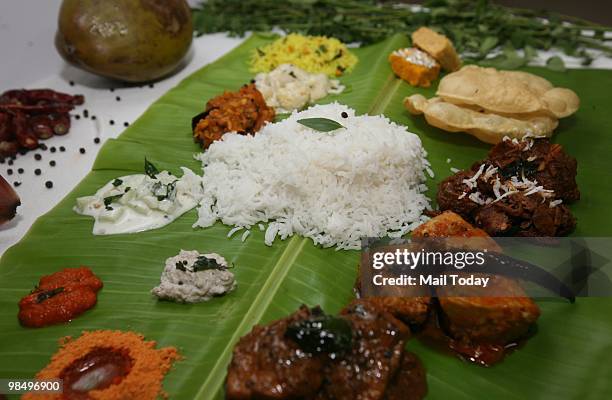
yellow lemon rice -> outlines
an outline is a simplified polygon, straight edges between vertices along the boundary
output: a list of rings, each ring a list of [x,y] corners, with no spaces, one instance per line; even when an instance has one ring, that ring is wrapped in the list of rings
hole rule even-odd
[[[349,51],[345,44],[336,39],[323,36],[306,36],[294,33],[278,39],[268,45],[255,49],[251,61],[251,72],[268,72],[285,63],[289,63],[312,73],[323,73],[329,76],[341,76],[346,72],[350,72],[358,61],[357,57]]]

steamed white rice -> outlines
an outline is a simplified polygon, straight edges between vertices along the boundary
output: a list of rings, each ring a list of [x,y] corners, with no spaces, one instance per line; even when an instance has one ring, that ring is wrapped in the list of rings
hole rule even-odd
[[[254,136],[226,134],[221,141],[214,142],[207,151],[195,157],[203,162],[203,176],[204,198],[199,209],[199,218],[194,226],[207,227],[219,220],[228,225],[248,229],[266,222],[265,243],[270,246],[277,236],[283,239],[297,233],[325,247],[335,246],[339,249],[359,249],[362,237],[400,237],[428,219],[421,213],[430,206],[429,200],[424,194],[425,171],[430,168],[419,137],[382,116],[356,116],[353,110],[344,105],[334,103],[314,106],[302,112],[295,112],[285,120],[267,125]],[[300,119],[318,117],[333,119],[346,127],[328,133],[318,132],[296,122]],[[348,118],[341,118],[342,112],[347,112]]]

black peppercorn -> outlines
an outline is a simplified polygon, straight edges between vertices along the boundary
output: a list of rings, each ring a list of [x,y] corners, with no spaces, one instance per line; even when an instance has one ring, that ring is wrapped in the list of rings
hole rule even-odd
[[[50,166],[52,167],[56,166],[56,162],[53,160],[52,159],[49,163]]]
[[[124,122],[124,127],[128,127],[130,125],[129,122]]]
[[[40,176],[42,172],[41,169],[35,169],[34,173],[38,176],[39,174]]]
[[[84,148],[80,148],[79,151],[81,154],[85,154],[86,153],[86,149]]]
[[[21,182],[15,181],[14,184],[15,187],[17,187],[21,185]]]
[[[35,160],[39,161],[43,158],[42,157],[41,155],[37,153],[37,154],[34,155]]]
[[[23,174],[24,173],[24,169],[22,168],[18,168],[17,172],[20,174]]]
[[[49,147],[51,148],[49,149],[51,153],[55,153],[57,151],[56,147],[52,146],[53,147]]]
[[[94,137],[94,142],[95,144],[99,144],[100,142],[100,138],[96,137],[95,139]]]
[[[60,152],[65,152],[66,150],[67,149],[63,146],[60,146],[59,148]]]
[[[110,125],[114,125],[115,123],[115,121],[114,120],[110,120],[109,123]]]
[[[342,112],[341,115],[342,118],[348,118],[348,114],[346,112]]]
[[[46,188],[51,189],[53,186],[53,182],[51,181],[46,181],[45,184]]]
[[[7,172],[8,175],[12,175],[13,174],[13,170],[12,169],[8,169]]]

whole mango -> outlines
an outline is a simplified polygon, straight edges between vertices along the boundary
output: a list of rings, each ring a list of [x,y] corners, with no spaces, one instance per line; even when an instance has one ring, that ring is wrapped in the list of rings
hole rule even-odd
[[[59,17],[59,25],[56,37],[56,47],[64,59],[73,65],[102,76],[130,82],[142,82],[154,80],[166,76],[174,71],[188,51],[192,42],[193,30],[190,7],[185,0],[64,0],[61,6]]]

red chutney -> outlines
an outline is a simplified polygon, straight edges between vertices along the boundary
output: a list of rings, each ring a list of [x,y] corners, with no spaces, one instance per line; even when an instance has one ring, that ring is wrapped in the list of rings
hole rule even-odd
[[[88,268],[83,266],[78,268],[67,268],[53,274],[42,277],[37,286],[30,294],[21,299],[19,303],[19,310],[18,319],[23,326],[37,328],[67,322],[78,316],[93,307],[97,301],[97,293],[103,286],[102,281]]]

